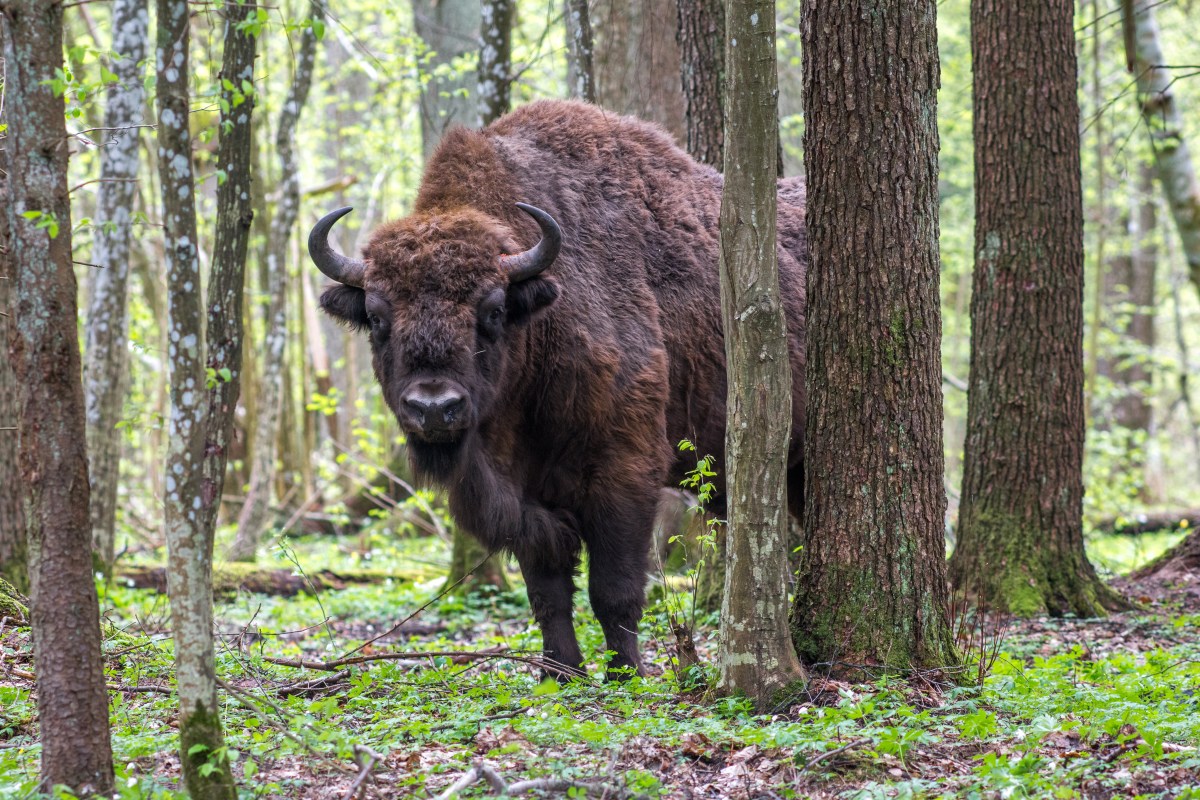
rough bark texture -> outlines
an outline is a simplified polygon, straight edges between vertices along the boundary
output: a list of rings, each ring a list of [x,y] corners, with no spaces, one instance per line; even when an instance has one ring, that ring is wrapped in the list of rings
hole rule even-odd
[[[8,128],[3,147],[7,158],[9,201],[5,205],[15,266],[12,338],[9,351],[19,392],[20,418],[6,423],[20,428],[21,466],[31,585],[30,612],[36,668],[43,785],[65,784],[82,796],[111,793],[114,779],[108,722],[108,702],[101,660],[99,610],[92,570],[83,390],[77,328],[77,287],[72,263],[71,212],[66,180],[68,153],[64,101],[51,91],[56,69],[63,69],[62,5],[48,0],[8,0],[0,3],[0,25],[5,65],[5,102]]]
[[[288,328],[287,311],[287,247],[298,215],[300,195],[298,167],[294,150],[296,129],[311,87],[318,41],[311,28],[305,28],[296,58],[295,74],[280,115],[275,144],[280,161],[280,199],[271,218],[268,238],[266,288],[268,303],[258,396],[258,412],[251,454],[249,490],[238,519],[238,533],[228,555],[231,560],[252,561],[256,558],[261,533],[267,521],[271,487],[274,475],[283,398],[285,354]],[[314,20],[324,19],[323,7],[314,1],[309,9]]]
[[[684,118],[684,102],[679,80],[680,52],[675,38],[676,12],[671,0],[594,0],[591,5],[595,45],[593,58],[595,79],[596,102],[605,108],[656,122],[668,131],[680,143],[686,141]]]
[[[854,0],[806,0],[803,11],[805,148],[809,193],[808,227],[811,258],[808,280],[805,536],[793,616],[794,635],[801,657],[813,662],[833,662],[834,672],[851,671],[860,663],[898,669],[944,667],[957,661],[947,616],[944,531],[943,436],[940,354],[937,91],[939,79],[934,0],[889,0],[875,4],[868,16]]]
[[[677,39],[681,53],[681,83],[684,98],[687,150],[696,160],[723,170],[723,93],[725,62],[725,12],[723,0],[677,0]]]
[[[217,225],[209,279],[206,336],[206,374],[209,382],[202,485],[203,523],[208,531],[215,531],[225,479],[225,471],[232,439],[233,419],[239,397],[242,374],[243,324],[243,303],[248,242],[253,221],[251,156],[253,135],[252,122],[255,100],[253,85],[256,38],[238,29],[238,24],[255,16],[257,9],[255,0],[226,1],[223,61],[219,79],[222,83],[220,140],[217,155],[217,167],[223,177],[217,188]]]
[[[727,0],[728,37],[724,45],[728,64],[725,175],[720,214],[720,285],[728,381],[726,437],[728,520],[725,583],[721,615],[718,692],[750,696],[763,711],[778,703],[780,693],[806,677],[794,650],[788,626],[788,507],[786,489],[792,414],[792,379],[785,319],[780,291],[776,248],[777,104],[778,89],[775,53],[775,0]]]
[[[439,66],[448,65],[477,50],[481,16],[481,0],[412,0],[415,31],[432,53],[422,66],[423,78],[429,78],[422,91],[420,103],[424,157],[427,162],[446,130],[453,124],[470,125],[477,120],[477,106],[475,98],[476,77],[471,71],[463,70],[452,75],[438,76],[434,74]]]
[[[15,332],[14,310],[11,298],[14,286],[15,270],[14,254],[9,243],[8,214],[0,211],[0,486],[6,487],[0,494],[0,578],[6,579],[22,593],[29,591],[25,524],[20,486],[19,443],[19,415],[18,392],[9,351]],[[8,190],[5,136],[0,133],[0,209],[12,205]],[[6,50],[0,40],[0,59]],[[5,34],[0,26],[0,38]],[[7,121],[0,117],[0,125]]]
[[[205,523],[209,513],[205,510],[203,462],[206,431],[207,398],[203,333],[204,317],[201,301],[196,226],[194,181],[189,130],[189,18],[186,0],[157,0],[157,36],[158,154],[168,289],[167,351],[170,368],[170,406],[164,500],[165,534],[168,550],[168,577],[180,717],[180,754],[185,785],[193,800],[235,800],[236,790],[228,762],[213,762],[217,769],[204,776],[200,770],[224,745],[217,709],[212,608],[212,530]]]
[[[591,103],[595,102],[594,52],[593,35],[588,0],[566,0],[565,9],[567,24],[568,46],[568,85],[571,96]]]
[[[106,145],[100,149],[101,177],[95,221],[95,238],[91,261],[100,267],[90,275],[84,377],[91,500],[90,516],[97,566],[108,575],[114,556],[116,510],[122,436],[117,428],[128,386],[128,325],[126,304],[133,216],[139,167],[139,127],[144,121],[143,61],[146,57],[149,19],[147,0],[115,0],[112,12],[112,70],[118,81],[109,86],[105,111]]]
[[[970,383],[958,544],[949,565],[954,585],[987,601],[991,607],[1025,615],[1043,612],[1096,616],[1122,606],[1121,599],[1101,582],[1085,556],[1082,530],[1083,386],[1083,231],[1073,3],[1068,0],[1018,5],[1002,0],[972,0],[976,216]]]
[[[1178,231],[1192,284],[1200,292],[1200,187],[1188,145],[1183,135],[1181,116],[1173,89],[1174,79],[1161,49],[1159,33],[1153,10],[1156,3],[1149,0],[1136,0],[1134,24],[1136,35],[1134,66],[1142,115],[1150,135],[1159,179]]]
[[[511,43],[513,19],[515,8],[514,0],[484,0],[482,4],[480,29],[481,39],[478,75],[478,96],[479,102],[478,125],[484,127],[497,119],[510,109],[511,67]]]

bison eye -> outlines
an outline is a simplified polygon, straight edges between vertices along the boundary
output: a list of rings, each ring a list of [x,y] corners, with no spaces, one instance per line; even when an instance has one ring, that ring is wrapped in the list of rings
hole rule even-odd
[[[506,317],[505,294],[503,290],[497,289],[487,296],[481,303],[479,307],[479,327],[485,336],[495,339],[501,334]]]

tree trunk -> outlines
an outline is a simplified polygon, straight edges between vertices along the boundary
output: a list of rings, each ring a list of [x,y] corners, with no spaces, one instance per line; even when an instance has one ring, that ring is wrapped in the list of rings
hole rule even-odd
[[[1158,29],[1153,9],[1156,3],[1149,0],[1136,0],[1134,18],[1136,49],[1133,60],[1142,115],[1149,132],[1159,179],[1178,231],[1190,278],[1195,288],[1200,292],[1200,189],[1187,141],[1183,138],[1182,121],[1173,88],[1175,82],[1161,48]]]
[[[280,160],[281,180],[280,199],[271,218],[267,256],[267,293],[268,303],[258,396],[258,415],[251,455],[249,490],[238,518],[237,536],[227,556],[233,561],[252,561],[256,559],[262,530],[267,521],[280,427],[279,422],[285,384],[284,373],[288,326],[287,307],[287,248],[298,215],[300,194],[298,172],[294,149],[297,126],[311,87],[316,55],[317,39],[311,27],[303,30],[292,83],[282,108],[276,135],[276,150]],[[312,2],[309,13],[313,20],[324,20],[323,6],[318,2]]]
[[[14,308],[11,297],[16,273],[14,254],[10,244],[8,214],[0,211],[0,486],[8,487],[0,493],[0,578],[5,579],[23,594],[29,592],[26,538],[22,493],[20,489],[19,438],[20,434],[18,392],[9,352],[15,338]],[[6,154],[0,144],[0,208],[8,208],[12,203],[8,187]],[[0,55],[6,51],[0,39]],[[0,124],[6,124],[7,118],[0,118]],[[5,34],[0,25],[0,38]]]
[[[90,274],[84,377],[91,500],[90,518],[97,565],[106,575],[111,574],[115,542],[115,520],[123,434],[117,428],[128,387],[128,325],[126,305],[132,220],[139,167],[139,126],[144,120],[143,62],[146,56],[149,23],[147,0],[115,0],[112,12],[112,71],[118,81],[109,86],[104,122],[107,144],[100,149],[101,177],[97,205],[92,262],[100,266]]]
[[[511,43],[513,19],[515,7],[513,0],[483,0],[481,10],[481,23],[480,27],[481,43],[478,74],[478,96],[479,100],[478,127],[484,127],[508,112],[510,105],[511,65]]]
[[[427,60],[422,60],[422,74],[429,79],[422,89],[420,103],[424,160],[428,161],[441,137],[452,124],[469,125],[477,121],[478,109],[475,98],[476,76],[469,71],[451,69],[452,75],[436,75],[438,67],[450,67],[454,61],[477,51],[481,16],[481,0],[412,0],[414,24],[417,33],[431,52]]]
[[[727,0],[728,38],[724,45],[729,67],[725,89],[729,102],[726,124],[725,179],[720,212],[720,282],[728,381],[728,417],[726,431],[728,520],[726,570],[721,619],[718,692],[750,696],[760,710],[768,710],[792,684],[805,679],[788,628],[787,472],[792,413],[792,376],[776,252],[777,100],[778,89],[775,52],[775,0]]]
[[[568,48],[568,85],[570,96],[591,103],[595,102],[594,52],[593,35],[588,0],[566,0],[565,9],[567,24]]]
[[[675,37],[676,11],[671,0],[594,0],[591,6],[595,45],[593,59],[594,65],[596,100],[599,105],[622,114],[629,114],[658,123],[680,143],[686,141],[684,118],[684,101],[679,79],[680,53]]]
[[[227,0],[222,68],[218,78],[222,88],[219,101],[221,109],[220,139],[217,154],[219,174],[215,239],[209,278],[206,335],[206,374],[208,383],[203,470],[203,523],[210,536],[215,530],[225,483],[226,466],[232,441],[233,421],[241,387],[243,338],[243,300],[245,293],[247,250],[254,216],[251,187],[253,176],[251,157],[253,136],[252,118],[256,101],[253,85],[257,38],[238,28],[257,13],[256,0]]]
[[[237,794],[229,762],[219,758],[224,752],[216,689],[212,608],[212,529],[205,524],[210,515],[203,507],[219,502],[219,497],[205,495],[205,489],[212,490],[202,470],[207,430],[204,318],[201,300],[194,184],[189,127],[189,15],[186,0],[157,0],[157,33],[158,159],[168,285],[168,360],[170,367],[170,406],[164,501],[165,533],[168,550],[168,577],[180,717],[180,755],[185,786],[193,800],[234,800]]]
[[[62,4],[47,0],[5,0],[0,3],[0,27],[5,65],[6,160],[9,201],[5,204],[15,271],[12,334],[9,351],[19,392],[20,416],[3,424],[19,426],[31,593],[30,613],[37,670],[37,699],[41,746],[42,787],[64,784],[80,795],[112,794],[114,780],[106,693],[101,655],[99,609],[92,569],[84,403],[77,326],[77,288],[72,262],[71,210],[67,186],[68,152],[64,100],[52,90],[57,71],[63,69]]]
[[[976,259],[971,307],[972,337],[967,428],[958,543],[949,566],[955,587],[977,595],[991,607],[1026,616],[1044,611],[1092,617],[1126,604],[1098,578],[1085,553],[1082,530],[1083,386],[1083,239],[1079,119],[1072,1],[1060,0],[1038,4],[1015,4],[1000,0],[972,0],[976,221]]]
[[[804,541],[793,615],[794,636],[801,656],[812,662],[832,662],[834,672],[851,672],[864,663],[899,670],[949,667],[958,661],[948,623],[944,528],[945,503],[940,346],[937,95],[939,70],[934,0],[886,0],[865,15],[854,0],[806,0],[803,11],[805,146],[809,204],[807,219],[811,260],[808,274]]]
[[[1152,358],[1156,342],[1155,321],[1158,252],[1155,239],[1156,219],[1156,202],[1153,180],[1153,170],[1145,163],[1138,168],[1138,188],[1131,213],[1131,271],[1128,278],[1128,299],[1132,309],[1125,333],[1133,350],[1118,376],[1124,390],[1117,409],[1117,422],[1131,430],[1149,433],[1152,421],[1152,406],[1147,397],[1153,383]]]
[[[719,169],[723,169],[723,89],[725,65],[725,12],[723,0],[677,0],[677,39],[681,53],[681,84],[684,98],[687,150],[696,160]]]

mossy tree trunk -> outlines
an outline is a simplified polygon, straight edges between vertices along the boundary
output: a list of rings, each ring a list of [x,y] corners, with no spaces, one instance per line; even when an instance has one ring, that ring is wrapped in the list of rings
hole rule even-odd
[[[1094,617],[1124,606],[1123,600],[1101,582],[1085,555],[1082,528],[1084,415],[1083,332],[1083,236],[1079,120],[1073,2],[1013,3],[1002,0],[973,0],[971,9],[975,91],[974,95],[976,254],[972,302],[971,368],[958,544],[949,565],[953,584],[996,608],[1023,615],[1046,612]]]
[[[79,796],[111,795],[114,783],[107,696],[102,663],[99,608],[93,574],[83,387],[77,325],[77,286],[72,260],[72,218],[67,182],[68,153],[64,98],[53,90],[56,77],[63,68],[63,5],[55,0],[3,0],[0,4],[0,44],[5,63],[4,97],[7,128],[2,140],[9,193],[1,213],[7,214],[10,250],[15,267],[9,351],[19,397],[19,416],[0,422],[0,426],[20,428],[21,481],[3,485],[0,493],[23,493],[31,586],[30,620],[37,671],[36,682],[43,787],[64,784]]]
[[[189,9],[186,0],[157,0],[156,72],[158,160],[167,267],[168,299],[167,328],[170,406],[164,501],[165,534],[168,550],[168,582],[180,716],[180,753],[184,783],[192,800],[235,800],[237,793],[230,762],[217,757],[225,752],[218,710],[214,652],[212,596],[213,531],[209,506],[219,503],[219,486],[206,479],[204,469],[209,407],[205,368],[204,310],[201,302],[195,203],[195,187],[189,130]],[[246,176],[230,176],[230,180],[243,180]]]
[[[725,179],[720,212],[720,285],[728,380],[728,416],[726,430],[728,522],[725,577],[720,632],[718,693],[747,695],[763,711],[778,701],[778,694],[806,676],[793,647],[788,626],[787,559],[788,508],[786,486],[792,415],[792,375],[776,252],[777,100],[778,90],[775,51],[775,0],[727,0],[725,151]]]
[[[866,15],[857,0],[806,0],[803,11],[805,150],[809,203],[807,221],[811,259],[807,282],[807,386],[804,541],[792,623],[798,651],[807,661],[833,663],[835,672],[853,673],[858,663],[898,669],[951,667],[957,659],[949,626],[944,544],[943,427],[940,357],[937,92],[939,71],[934,0],[884,0]]]

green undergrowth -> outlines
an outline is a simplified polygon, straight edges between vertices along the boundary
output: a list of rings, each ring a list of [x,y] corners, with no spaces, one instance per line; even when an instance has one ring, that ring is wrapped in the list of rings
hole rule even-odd
[[[1069,621],[1011,633],[983,686],[936,687],[894,678],[854,685],[827,680],[815,669],[807,693],[772,715],[754,715],[745,701],[704,702],[698,694],[680,695],[670,668],[667,607],[656,601],[642,625],[650,661],[662,674],[618,684],[601,683],[603,639],[582,595],[577,625],[592,677],[563,686],[541,681],[532,666],[509,660],[466,662],[444,656],[352,666],[333,686],[286,697],[279,688],[328,674],[270,664],[266,657],[333,659],[384,631],[436,596],[440,586],[421,571],[392,581],[288,598],[243,594],[218,603],[218,675],[238,691],[221,693],[227,748],[214,768],[232,768],[245,797],[316,797],[315,785],[327,784],[329,795],[343,796],[366,747],[383,757],[387,796],[434,797],[483,757],[510,781],[540,777],[601,778],[633,796],[915,797],[1200,797],[1200,618],[1133,617],[1120,629],[1110,620],[1094,647],[1076,642],[1090,637],[1088,623]],[[436,601],[397,639],[371,645],[365,652],[505,649],[532,653],[541,645],[521,590]],[[178,798],[176,704],[173,694],[111,692],[114,744],[121,798]],[[169,686],[172,667],[165,598],[153,592],[113,586],[102,597],[106,618],[125,633],[105,646],[109,681],[120,686]],[[0,677],[0,799],[34,796],[39,752],[31,687]],[[710,660],[715,649],[715,617],[700,617],[699,646]],[[304,570],[332,541],[296,548]],[[20,656],[21,643],[9,633],[4,658]],[[462,798],[488,795],[482,783],[464,790]]]

